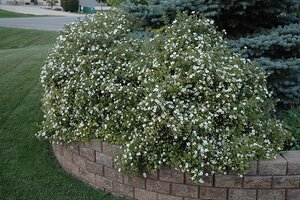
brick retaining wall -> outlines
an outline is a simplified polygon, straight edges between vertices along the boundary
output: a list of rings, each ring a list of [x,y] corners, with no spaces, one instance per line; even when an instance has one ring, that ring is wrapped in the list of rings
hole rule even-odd
[[[121,176],[114,166],[114,157],[119,147],[96,140],[92,140],[87,144],[77,143],[72,146],[67,148],[59,145],[53,145],[53,149],[57,159],[63,168],[77,177],[95,187],[106,191],[118,196],[126,197],[143,200],[194,200],[198,199],[205,200],[300,200],[300,151],[295,151],[285,152],[277,156],[276,160],[257,161],[253,162],[250,171],[242,178],[235,175],[217,175],[206,177],[205,183],[201,184],[194,184],[186,174],[177,171],[171,168],[164,168],[155,173],[149,174],[147,178]]]

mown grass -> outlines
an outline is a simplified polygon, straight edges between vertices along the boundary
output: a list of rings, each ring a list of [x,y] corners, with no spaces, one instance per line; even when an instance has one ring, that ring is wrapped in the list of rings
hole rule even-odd
[[[18,13],[13,12],[0,9],[0,18],[11,18],[26,17],[36,17],[37,15],[28,14]]]
[[[106,200],[111,200],[115,198],[103,192],[96,190],[72,177],[72,176],[64,172],[57,162],[52,152],[52,150],[48,142],[39,140],[35,138],[35,134],[39,129],[37,125],[41,122],[42,118],[41,105],[41,87],[39,81],[39,76],[40,70],[49,48],[57,35],[57,32],[22,30],[7,28],[0,28],[0,131],[0,200],[34,200],[49,199],[54,200],[59,199],[63,200],[67,199]]]
[[[24,48],[29,46],[44,45],[48,45],[54,41],[57,35],[57,33],[48,31],[25,30],[16,29],[12,28],[1,28],[1,33],[0,31],[1,36],[0,45],[0,49],[7,49]]]

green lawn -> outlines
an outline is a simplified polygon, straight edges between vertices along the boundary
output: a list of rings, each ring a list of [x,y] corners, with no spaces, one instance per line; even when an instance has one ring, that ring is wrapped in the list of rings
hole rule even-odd
[[[55,32],[51,32],[13,29],[9,28],[0,28],[0,131],[0,200],[39,200],[48,199],[54,200],[59,199],[63,200],[67,199],[106,200],[116,199],[103,192],[96,190],[77,180],[70,175],[64,172],[56,161],[51,148],[48,142],[37,140],[34,135],[39,129],[37,125],[41,122],[42,114],[40,109],[41,89],[39,78],[40,69],[47,54],[49,48],[58,34]]]
[[[35,17],[38,15],[25,14],[12,12],[4,10],[1,10],[0,8],[0,18],[9,18],[24,17]]]

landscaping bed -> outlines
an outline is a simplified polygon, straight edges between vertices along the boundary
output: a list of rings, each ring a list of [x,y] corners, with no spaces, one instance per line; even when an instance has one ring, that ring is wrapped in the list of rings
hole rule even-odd
[[[170,16],[170,21],[166,20],[151,27],[139,22],[139,18],[121,10],[114,10],[110,12],[91,15],[68,26],[61,32],[42,69],[41,80],[44,91],[43,100],[44,121],[36,137],[48,140],[52,143],[57,159],[66,170],[92,185],[117,195],[138,199],[257,199],[297,199],[299,194],[299,151],[293,151],[277,154],[283,150],[298,149],[298,128],[294,120],[297,112],[289,112],[290,118],[284,118],[284,123],[277,118],[275,103],[268,73],[257,62],[253,62],[241,54],[233,52],[230,40],[224,39],[226,30],[221,32],[214,26],[214,21],[205,17],[199,12],[185,12]],[[283,109],[289,106],[291,98],[280,103]]]

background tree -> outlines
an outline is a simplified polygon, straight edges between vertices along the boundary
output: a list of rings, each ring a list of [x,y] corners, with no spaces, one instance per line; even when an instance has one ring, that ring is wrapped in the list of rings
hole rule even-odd
[[[185,11],[189,13],[196,11],[202,12],[205,16],[214,19],[217,26],[221,29],[226,29],[229,43],[235,51],[240,51],[244,57],[258,61],[270,74],[268,79],[276,94],[280,101],[279,105],[283,107],[300,104],[300,21],[296,14],[299,10],[300,0],[198,0],[131,0],[122,5],[125,10],[140,18],[145,27],[158,28],[164,25],[165,19],[172,21],[178,11]]]
[[[64,11],[71,12],[78,12],[79,6],[79,0],[61,0],[61,5],[64,10]]]

